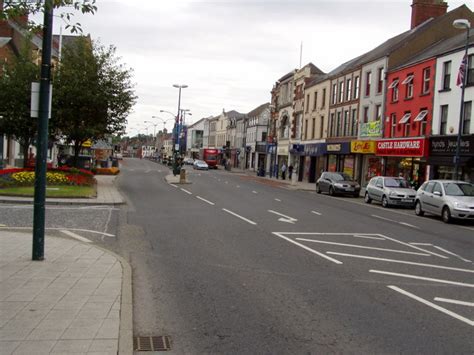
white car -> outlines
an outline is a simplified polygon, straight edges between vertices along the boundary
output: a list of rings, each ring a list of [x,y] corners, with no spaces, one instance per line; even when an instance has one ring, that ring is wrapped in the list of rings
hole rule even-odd
[[[208,164],[205,162],[201,160],[195,160],[193,164],[193,168],[199,170],[208,170],[209,168]]]

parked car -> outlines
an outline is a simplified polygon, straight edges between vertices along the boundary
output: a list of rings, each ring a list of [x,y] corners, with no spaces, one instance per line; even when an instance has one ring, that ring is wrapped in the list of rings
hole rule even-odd
[[[423,216],[425,212],[440,216],[445,223],[449,223],[454,219],[474,219],[474,185],[467,182],[452,180],[428,180],[418,190],[416,195],[415,210],[416,215]]]
[[[364,199],[366,203],[371,203],[373,200],[381,202],[383,207],[388,207],[392,205],[401,206],[414,207],[415,203],[416,191],[411,186],[408,181],[400,177],[389,177],[377,176],[379,177],[374,177],[370,180],[365,192]]]
[[[209,168],[208,164],[205,162],[201,160],[195,160],[193,164],[193,168],[199,170],[208,170]]]
[[[79,168],[90,170],[92,167],[92,160],[93,162],[92,156],[84,155],[79,155],[77,158],[77,162],[76,166]],[[74,156],[72,155],[62,155],[58,157],[58,166],[64,166],[73,167],[74,165]]]
[[[194,159],[192,158],[185,158],[184,161],[183,161],[185,165],[193,165],[194,163]]]
[[[319,193],[323,192],[327,192],[331,195],[340,194],[349,194],[358,197],[360,192],[360,185],[355,181],[351,177],[345,173],[341,172],[323,172],[319,179],[317,180],[316,185],[316,192]]]

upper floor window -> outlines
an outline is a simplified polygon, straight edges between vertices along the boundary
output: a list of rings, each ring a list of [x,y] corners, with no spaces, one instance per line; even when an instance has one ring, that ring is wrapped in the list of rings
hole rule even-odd
[[[381,109],[381,105],[379,103],[377,106],[376,104],[375,111],[375,120],[380,120],[381,118],[382,113]]]
[[[372,73],[370,71],[366,73],[366,75],[365,96],[369,96],[370,94],[370,90],[372,77]]]
[[[357,111],[356,109],[352,109],[351,118],[351,136],[357,136],[358,132],[358,128]]]
[[[392,89],[392,94],[391,101],[394,102],[398,101],[399,92],[398,87],[399,79],[397,78],[392,81],[392,82],[389,86],[389,87],[387,88]]]
[[[441,106],[440,115],[440,135],[444,135],[447,133],[447,129],[448,111],[448,105],[443,105]]]
[[[350,101],[351,100],[352,90],[352,79],[348,78],[346,82],[346,101]]]
[[[339,98],[338,102],[343,102],[344,94],[344,81],[341,81],[339,84]]]
[[[463,122],[462,125],[462,134],[470,134],[471,115],[472,113],[472,101],[467,101],[469,102],[464,102]]]
[[[332,103],[333,105],[336,104],[337,96],[337,85],[338,84],[334,83],[332,89]]]
[[[450,89],[451,71],[451,61],[448,61],[443,63],[443,69],[442,76],[443,74],[442,81],[442,85],[441,90],[448,90]]]
[[[414,75],[412,74],[408,74],[408,75],[402,83],[402,84],[406,85],[405,96],[406,99],[412,98],[413,96],[413,81]]]
[[[392,113],[390,118],[391,122],[390,137],[395,137],[395,132],[397,125],[396,114],[394,113]]]
[[[383,72],[383,67],[379,68],[378,67],[377,74],[377,93],[382,93],[383,87],[383,80],[384,80],[383,76],[384,70]]]
[[[363,122],[366,123],[368,122],[369,112],[369,107],[365,106],[363,109]]]
[[[316,90],[314,93],[313,111],[314,110],[318,109],[317,108],[317,105],[318,93]]]
[[[354,79],[354,94],[353,98],[356,99],[360,98],[359,97],[360,83],[360,77],[358,76],[357,75]]]
[[[429,67],[423,69],[423,79],[422,90],[422,94],[426,94],[429,93],[430,89],[430,84],[431,68]]]
[[[323,88],[322,97],[322,105],[323,109],[325,107],[326,99],[326,88]]]
[[[467,78],[467,86],[469,86],[474,85],[474,54],[472,54],[468,56]]]
[[[310,111],[309,110],[310,96],[308,93],[306,96],[306,112]]]

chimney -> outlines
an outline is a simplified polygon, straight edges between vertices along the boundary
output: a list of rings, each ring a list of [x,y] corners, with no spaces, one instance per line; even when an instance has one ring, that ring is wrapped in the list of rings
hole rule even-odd
[[[447,11],[448,4],[442,0],[413,0],[412,4],[411,29],[412,29],[424,22],[430,18],[435,18],[444,15]]]

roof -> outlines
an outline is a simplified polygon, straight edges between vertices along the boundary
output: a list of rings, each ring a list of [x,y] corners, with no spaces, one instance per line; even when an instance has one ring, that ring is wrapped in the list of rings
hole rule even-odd
[[[290,72],[286,74],[277,81],[281,82],[284,81],[292,77],[294,74],[296,70],[297,69],[295,69]]]
[[[329,78],[328,74],[323,74],[321,75],[316,75],[308,79],[305,85],[305,89],[316,85],[328,79]]]
[[[225,115],[230,118],[239,118],[245,116],[245,114],[240,113],[234,110],[230,110],[232,111],[225,112]]]
[[[267,103],[261,105],[254,109],[248,113],[247,114],[248,117],[255,117],[261,114],[264,110],[269,108],[270,104],[270,103],[267,102]]]
[[[15,21],[13,20],[8,20],[8,24],[11,26],[13,30],[20,34],[25,38],[26,38],[30,37],[31,43],[37,47],[37,48],[42,49],[42,38],[40,35],[33,33],[30,32]],[[59,56],[58,55],[58,51],[54,48],[52,48],[52,55],[55,57]]]

